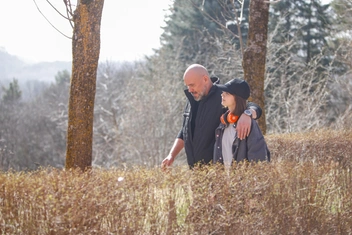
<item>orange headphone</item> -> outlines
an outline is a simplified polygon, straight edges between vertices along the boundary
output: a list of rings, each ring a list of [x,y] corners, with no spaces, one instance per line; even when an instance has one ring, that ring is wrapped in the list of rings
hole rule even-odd
[[[221,123],[225,124],[226,125],[230,124],[231,123],[236,123],[239,118],[240,117],[235,115],[229,111],[227,111],[227,112],[223,114],[220,118]]]

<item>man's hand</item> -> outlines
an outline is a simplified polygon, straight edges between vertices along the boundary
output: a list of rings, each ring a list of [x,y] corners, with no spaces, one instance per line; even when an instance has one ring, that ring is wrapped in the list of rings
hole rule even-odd
[[[170,152],[167,157],[163,160],[161,166],[162,170],[165,170],[172,165],[176,157],[183,148],[184,147],[184,143],[183,139],[177,138],[176,139],[172,147]]]
[[[162,170],[165,170],[172,165],[174,161],[174,156],[173,158],[171,154],[169,154],[162,162],[161,166]]]
[[[245,114],[242,114],[239,119],[237,123],[236,129],[238,138],[241,140],[246,138],[249,134],[251,129],[251,125],[252,119],[251,117]]]

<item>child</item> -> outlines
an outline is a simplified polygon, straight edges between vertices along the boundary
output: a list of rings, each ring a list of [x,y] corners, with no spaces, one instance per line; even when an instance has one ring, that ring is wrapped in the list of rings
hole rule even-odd
[[[227,112],[221,116],[220,121],[221,121],[218,127],[215,131],[215,136],[216,140],[214,148],[213,162],[215,163],[219,162],[225,165],[227,169],[231,166],[233,161],[239,162],[244,160],[251,161],[270,161],[270,153],[268,149],[262,133],[256,121],[252,119],[252,127],[250,133],[247,138],[240,140],[237,136],[236,129],[235,129],[238,118],[243,113],[251,115],[250,111],[246,109],[247,100],[250,95],[250,89],[248,83],[241,79],[236,78],[223,85],[216,85],[223,91],[221,95],[222,99],[221,104],[229,109]]]

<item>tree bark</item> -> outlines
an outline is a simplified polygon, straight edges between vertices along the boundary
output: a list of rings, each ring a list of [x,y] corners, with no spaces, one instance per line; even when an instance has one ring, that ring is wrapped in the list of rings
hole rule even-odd
[[[266,132],[265,101],[264,94],[264,82],[265,78],[266,58],[266,50],[268,26],[269,12],[269,4],[264,2],[263,0],[250,0],[249,23],[249,27],[247,43],[247,47],[245,50],[243,58],[244,79],[248,82],[251,88],[251,100],[256,103],[261,107],[263,111],[262,116],[259,120],[259,125],[264,135]]]
[[[74,26],[72,42],[72,54],[73,58],[72,67],[72,74],[70,88],[70,92],[68,116],[67,143],[66,150],[66,160],[65,169],[75,168],[79,168],[84,171],[91,167],[92,163],[93,126],[94,106],[96,87],[96,79],[98,64],[100,49],[100,28],[102,12],[104,0],[79,0],[73,18]]]

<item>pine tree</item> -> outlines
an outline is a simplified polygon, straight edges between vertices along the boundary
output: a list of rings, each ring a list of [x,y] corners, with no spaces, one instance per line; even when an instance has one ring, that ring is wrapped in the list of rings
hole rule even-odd
[[[333,36],[329,42],[332,46],[335,54],[335,61],[334,72],[341,75],[348,71],[352,70],[352,45],[351,41],[352,35],[352,13],[351,15],[352,7],[352,0],[335,0],[330,3],[335,13],[335,18],[333,30]]]
[[[271,10],[271,17],[269,21],[269,28],[270,32],[278,31],[278,32],[273,39],[273,43],[283,44],[288,44],[291,46],[287,50],[289,53],[294,55],[307,64],[311,61],[312,58],[320,54],[321,52],[327,44],[327,37],[329,36],[331,23],[332,19],[328,12],[329,4],[322,5],[319,0],[298,0],[294,1],[286,0],[280,0],[277,4],[273,4]],[[324,66],[328,63],[328,59],[326,58],[322,62]],[[288,55],[283,54],[284,58]]]
[[[207,65],[213,56],[219,54],[219,47],[223,48],[225,43],[229,46],[235,45],[239,49],[238,30],[236,24],[242,21],[241,33],[242,39],[246,40],[246,35],[248,27],[248,2],[244,7],[244,12],[241,19],[235,19],[241,16],[241,9],[238,1],[216,0],[175,0],[170,10],[171,13],[166,21],[166,25],[164,28],[164,32],[161,37],[162,48],[159,52],[173,53],[176,60],[182,61],[186,64],[195,62]],[[234,11],[236,9],[236,15]]]
[[[332,57],[328,49],[326,50],[329,46],[327,42],[329,39],[332,19],[328,5],[321,4],[319,0],[298,0],[294,1],[286,0],[283,0],[271,5],[271,16],[269,20],[269,29],[271,41],[268,43],[269,51],[267,59],[266,91],[266,96],[268,103],[266,111],[271,118],[268,119],[268,126],[276,131],[300,131],[302,127],[307,129],[319,124],[315,120],[326,114],[323,108],[326,103],[326,99],[325,95],[328,81],[328,77],[324,74]],[[298,111],[306,113],[305,117],[301,118],[302,123],[300,124],[295,121],[293,117]],[[306,109],[307,106],[311,108]]]
[[[8,104],[12,104],[16,103],[20,101],[22,95],[22,91],[20,89],[18,82],[18,80],[14,78],[12,82],[9,84],[9,88],[2,87],[4,93],[2,98],[3,102]]]
[[[61,70],[63,71],[59,71],[55,77],[56,84],[59,85],[66,84],[70,82],[70,74],[68,70]]]

